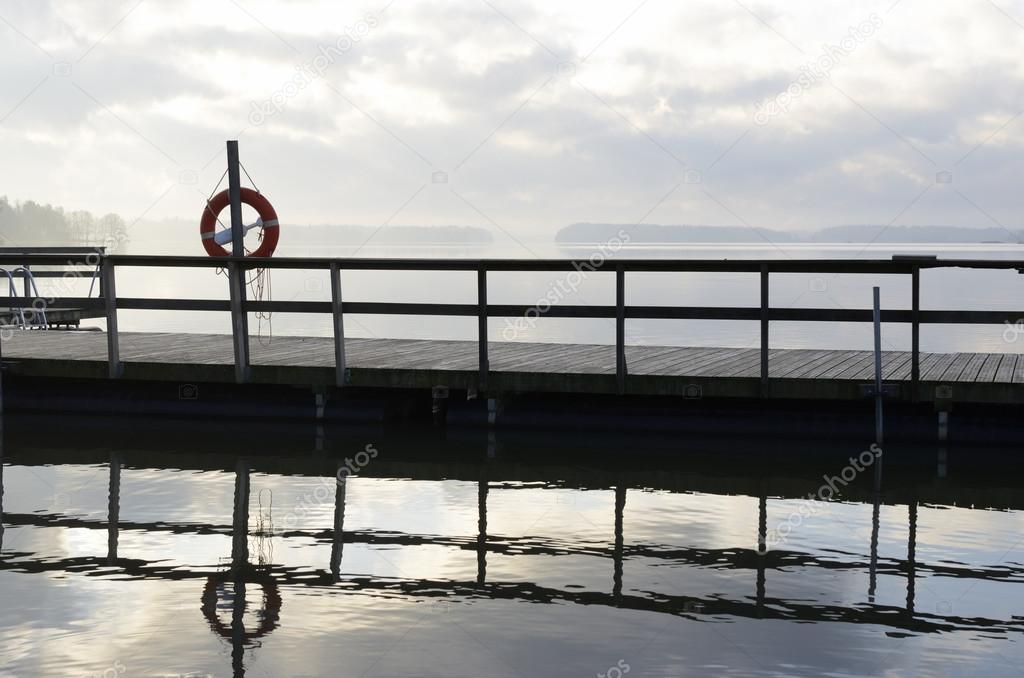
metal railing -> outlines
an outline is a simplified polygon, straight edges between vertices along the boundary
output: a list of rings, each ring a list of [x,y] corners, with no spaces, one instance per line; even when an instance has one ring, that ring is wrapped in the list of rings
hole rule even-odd
[[[252,312],[332,314],[337,386],[346,385],[344,313],[474,317],[478,318],[479,388],[486,389],[488,377],[488,318],[525,316],[533,307],[525,304],[492,304],[488,302],[488,274],[495,272],[563,272],[582,271],[615,274],[615,305],[552,305],[543,316],[555,318],[606,318],[615,320],[615,361],[618,392],[625,392],[628,369],[625,350],[625,323],[627,319],[738,320],[760,322],[760,382],[765,395],[769,384],[769,322],[774,321],[829,322],[873,322],[873,309],[799,308],[772,308],[769,297],[769,279],[773,273],[903,275],[911,277],[911,309],[882,309],[881,322],[911,324],[911,381],[915,389],[920,380],[920,328],[922,324],[1012,324],[1024,317],[1024,311],[970,310],[921,310],[920,305],[920,271],[941,268],[995,269],[1024,271],[1024,261],[914,258],[896,257],[886,260],[615,260],[595,268],[585,260],[358,259],[225,257],[105,255],[101,257],[101,298],[80,297],[49,300],[53,305],[104,310],[107,322],[109,376],[115,378],[123,374],[118,345],[117,315],[119,310],[211,311],[231,312],[236,380],[243,383],[250,378],[249,341],[245,319]],[[758,307],[647,305],[625,304],[626,273],[684,273],[748,273],[760,276],[760,303]],[[468,304],[384,302],[345,302],[340,273],[347,270],[475,272],[477,280],[477,302]],[[229,300],[129,297],[118,297],[114,272],[119,267],[228,268],[231,282]],[[331,301],[251,301],[244,298],[244,287],[236,283],[251,269],[288,270],[328,270],[331,277]],[[25,254],[16,256],[0,251],[0,266],[9,263],[74,266],[88,265],[88,255]],[[28,296],[6,300],[9,307],[30,307],[38,300]]]

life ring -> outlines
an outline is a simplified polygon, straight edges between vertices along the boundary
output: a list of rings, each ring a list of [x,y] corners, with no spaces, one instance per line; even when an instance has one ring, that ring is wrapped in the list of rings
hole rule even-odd
[[[258,248],[246,256],[257,257],[269,257],[273,255],[279,239],[279,222],[277,214],[270,202],[261,194],[244,186],[241,190],[241,202],[252,207],[258,212],[261,222],[262,239]],[[209,201],[203,213],[200,225],[201,238],[206,252],[213,257],[226,257],[232,253],[214,240],[218,214],[230,204],[229,190],[224,190]]]

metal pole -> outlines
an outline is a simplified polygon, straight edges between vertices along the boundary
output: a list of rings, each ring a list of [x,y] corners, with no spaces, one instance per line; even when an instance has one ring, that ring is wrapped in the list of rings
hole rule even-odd
[[[242,383],[248,381],[249,367],[248,316],[245,308],[246,296],[246,281],[247,270],[233,261],[229,266],[232,324],[236,381]],[[238,144],[237,140],[228,140],[227,145],[227,160],[232,238],[232,259],[240,259],[245,256],[244,245],[244,226],[242,222],[240,174]]]
[[[912,369],[911,373],[912,387],[912,398],[916,402],[919,396],[920,366],[920,268],[915,266],[912,273]]]
[[[489,371],[488,346],[487,276],[487,269],[482,266],[477,272],[478,280],[478,332],[479,366],[478,389],[482,392],[486,391]]]
[[[880,288],[876,286],[873,290],[873,309],[874,343],[875,379],[875,430],[876,444],[881,448],[883,444],[883,402],[882,379],[881,349]]]
[[[624,395],[626,387],[627,367],[625,351],[625,272],[621,265],[616,265],[616,362],[617,394]]]
[[[769,386],[769,273],[767,264],[762,264],[760,274],[760,347],[761,393],[762,397],[767,397]]]

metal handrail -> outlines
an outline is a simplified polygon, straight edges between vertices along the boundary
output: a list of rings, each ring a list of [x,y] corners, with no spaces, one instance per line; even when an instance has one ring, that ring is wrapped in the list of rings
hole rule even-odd
[[[0,268],[0,274],[5,275],[8,279],[9,285],[8,294],[9,298],[16,298],[18,293],[17,287],[14,280],[14,277],[11,272],[6,269]],[[10,307],[17,312],[16,313],[19,319],[19,326],[22,330],[26,326],[24,314],[24,309],[21,307]]]
[[[13,284],[13,277],[20,273],[25,279],[25,293],[31,295],[37,300],[41,299],[35,279],[31,270],[26,266],[22,266],[11,272],[11,280]],[[38,310],[40,323],[37,321],[35,312],[32,315],[32,323],[43,329],[48,329],[48,323],[46,315],[46,304],[32,306]],[[25,323],[24,314],[22,311],[22,317],[23,327]]]

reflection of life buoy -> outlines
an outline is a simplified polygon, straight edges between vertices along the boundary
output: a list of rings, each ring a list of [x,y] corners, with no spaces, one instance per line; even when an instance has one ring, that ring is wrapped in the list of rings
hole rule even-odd
[[[247,584],[255,584],[261,587],[265,600],[265,606],[258,615],[259,625],[255,631],[242,630],[242,640],[247,643],[270,633],[277,627],[282,601],[276,582],[269,575],[260,577],[252,581],[243,581]],[[225,623],[218,615],[218,603],[221,599],[221,592],[235,581],[230,573],[209,576],[203,591],[202,600],[202,612],[214,632],[229,640],[235,638],[230,623]],[[247,605],[244,599],[240,601],[231,601],[233,605]]]
[[[261,229],[261,242],[258,248],[247,256],[255,257],[270,257],[275,252],[279,237],[279,222],[277,214],[270,202],[261,194],[244,186],[241,190],[241,202],[254,208],[259,214],[260,222],[256,222]],[[224,190],[208,201],[201,220],[200,229],[203,245],[209,255],[215,257],[230,257],[230,252],[214,240],[216,234],[215,229],[219,213],[230,204],[229,190]]]

